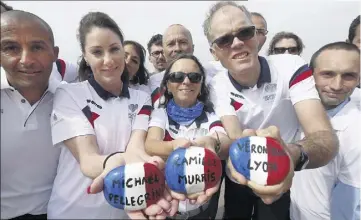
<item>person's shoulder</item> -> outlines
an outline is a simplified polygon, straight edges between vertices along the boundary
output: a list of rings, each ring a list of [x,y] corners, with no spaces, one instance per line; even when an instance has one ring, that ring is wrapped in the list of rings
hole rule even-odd
[[[286,70],[286,71],[290,69],[298,69],[303,66],[307,65],[307,62],[301,57],[297,55],[285,54],[281,54],[279,55],[271,55],[265,58],[270,66],[279,70]]]
[[[146,92],[138,89],[128,88],[129,92],[130,99],[137,100],[140,102],[143,102],[147,100],[148,99],[150,99],[150,95]]]
[[[229,80],[228,75],[228,70],[226,69],[224,69],[220,71],[215,75],[214,76],[211,80],[210,83],[210,85],[221,85],[228,81]]]

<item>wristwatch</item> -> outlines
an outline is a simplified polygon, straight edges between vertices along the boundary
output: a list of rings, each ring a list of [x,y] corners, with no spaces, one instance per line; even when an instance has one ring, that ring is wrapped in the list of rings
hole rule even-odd
[[[300,144],[294,143],[292,144],[298,147],[299,147],[300,151],[300,156],[296,165],[294,171],[300,171],[304,169],[305,169],[309,162],[309,158],[307,154],[304,150],[302,145]]]

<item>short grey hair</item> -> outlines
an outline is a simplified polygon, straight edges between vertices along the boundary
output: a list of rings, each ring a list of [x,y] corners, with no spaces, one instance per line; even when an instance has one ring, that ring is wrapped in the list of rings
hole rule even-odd
[[[246,7],[242,5],[238,5],[236,2],[232,1],[220,1],[211,6],[211,7],[208,13],[207,13],[205,21],[204,21],[202,26],[203,26],[204,35],[205,35],[210,43],[211,39],[210,33],[211,29],[211,22],[214,15],[218,10],[226,6],[233,6],[240,9],[240,10],[244,12],[247,18],[251,21],[251,14],[247,9]]]

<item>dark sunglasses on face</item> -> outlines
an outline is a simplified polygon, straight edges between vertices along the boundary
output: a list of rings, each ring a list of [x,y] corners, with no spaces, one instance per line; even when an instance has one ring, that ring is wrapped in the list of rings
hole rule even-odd
[[[182,83],[186,77],[188,78],[191,83],[197,83],[201,82],[201,81],[203,77],[201,73],[194,72],[188,73],[187,74],[183,72],[173,72],[169,74],[168,79],[170,82],[175,83]]]
[[[278,48],[274,48],[274,53],[277,54],[284,54],[287,50],[288,52],[288,53],[296,55],[298,55],[298,53],[299,51],[297,47],[291,47],[287,48],[283,47],[276,47]]]
[[[233,42],[235,37],[242,41],[246,41],[249,40],[254,37],[256,29],[255,30],[255,26],[251,26],[249,27],[241,28],[241,29],[236,32],[238,33],[232,34],[228,34],[218,38],[212,42],[211,47],[214,43],[215,44],[220,48],[222,48],[229,47]]]

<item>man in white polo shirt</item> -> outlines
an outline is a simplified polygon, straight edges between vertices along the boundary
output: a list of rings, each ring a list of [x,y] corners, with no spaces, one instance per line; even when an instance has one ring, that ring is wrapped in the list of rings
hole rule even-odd
[[[289,55],[282,55],[272,56],[266,59],[258,56],[258,43],[254,26],[251,20],[251,15],[245,7],[233,2],[218,2],[211,8],[203,26],[213,55],[227,70],[216,75],[211,82],[211,99],[229,137],[234,140],[244,136],[266,134],[291,144],[287,145],[291,160],[296,171],[306,168],[316,168],[326,164],[336,155],[338,148],[338,141],[320,101],[314,83],[312,72],[299,56]],[[230,162],[228,164],[229,172],[225,184],[225,218],[268,220],[284,220],[289,219],[289,208],[290,202],[289,189],[291,185],[294,170],[292,168],[284,182],[275,186],[260,186],[248,181],[233,169]],[[297,143],[292,143],[298,127],[298,120],[307,134],[305,138]]]
[[[310,66],[313,70],[317,89],[323,104],[340,141],[340,147],[338,155],[327,165],[316,169],[306,170],[296,173],[291,190],[291,220],[306,220],[310,219],[321,220],[360,220],[360,176],[361,172],[360,165],[361,156],[360,121],[361,112],[354,102],[350,101],[350,96],[358,84],[360,79],[360,52],[356,46],[345,42],[336,42],[325,45],[316,52],[311,59]]]
[[[52,73],[53,65],[58,55],[58,48],[54,46],[54,38],[52,30],[47,23],[37,16],[27,12],[13,10],[1,14],[1,218],[8,219],[14,218],[19,219],[46,219],[46,211],[56,171],[60,150],[52,147],[50,120],[50,116],[52,109],[53,94],[60,81],[49,77]]]

